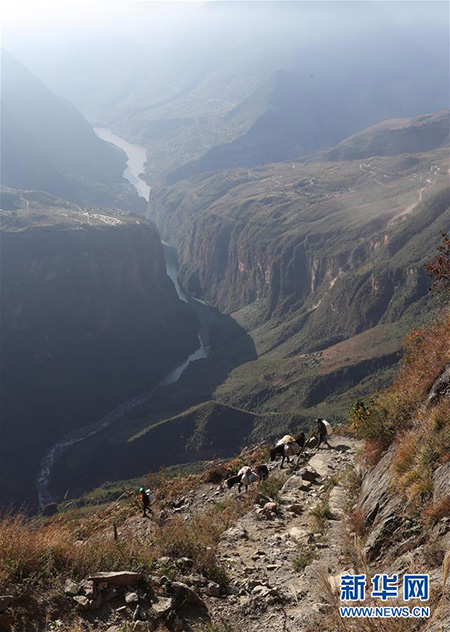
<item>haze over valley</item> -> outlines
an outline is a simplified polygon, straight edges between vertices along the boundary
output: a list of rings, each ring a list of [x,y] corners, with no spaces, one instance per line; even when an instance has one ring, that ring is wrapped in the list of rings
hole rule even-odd
[[[344,572],[367,572],[369,563],[393,573],[430,559],[441,591],[435,601],[437,625],[450,625],[444,601],[448,571],[450,416],[448,296],[450,274],[449,5],[445,2],[302,1],[120,2],[5,3],[2,18],[1,81],[1,222],[0,629],[39,630],[214,632],[313,632],[336,632],[336,579]],[[271,459],[279,438],[301,445],[299,460],[283,471]],[[234,495],[233,480],[249,465],[258,471],[256,491]],[[136,489],[152,498],[151,520],[136,515]],[[326,418],[335,430],[330,450],[321,452],[320,422]],[[322,593],[312,586],[323,571]],[[412,628],[386,628],[386,632],[411,632]],[[416,632],[439,632],[423,624]]]
[[[12,18],[6,26],[2,66],[2,225],[3,431],[2,487],[9,502],[35,502],[38,466],[54,442],[101,419],[119,405],[147,390],[198,347],[198,332],[212,342],[209,357],[188,366],[175,385],[164,387],[101,430],[58,451],[56,499],[69,488],[74,495],[106,480],[134,477],[164,465],[202,459],[237,449],[248,440],[272,436],[289,418],[304,426],[319,412],[343,421],[351,398],[390,381],[401,339],[409,325],[429,311],[428,281],[422,267],[448,225],[448,33],[442,21],[449,9],[440,3],[414,3],[414,11],[384,3],[211,3],[187,5],[170,15],[168,7],[144,4],[132,11],[119,5],[96,34],[81,24],[74,30],[56,13],[54,27],[40,14],[40,29],[48,29],[48,38],[26,37]],[[182,426],[179,415],[199,406],[176,449],[158,447],[156,435]],[[227,433],[235,410],[252,415],[222,451],[221,433]],[[71,45],[63,54],[55,54],[65,36]],[[102,16],[100,4],[89,14],[94,23]],[[26,465],[16,456],[27,452]]]

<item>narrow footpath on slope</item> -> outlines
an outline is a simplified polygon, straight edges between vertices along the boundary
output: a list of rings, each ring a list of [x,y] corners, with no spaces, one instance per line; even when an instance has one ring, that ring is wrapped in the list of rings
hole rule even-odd
[[[324,599],[324,581],[336,588],[341,573],[351,570],[347,543],[351,538],[344,520],[351,499],[347,490],[347,482],[355,466],[355,455],[361,443],[346,437],[334,436],[331,441],[332,448],[322,447],[313,454],[306,463],[292,472],[288,469],[279,471],[279,463],[271,471],[271,476],[288,476],[272,505],[270,499],[260,496],[258,506],[242,518],[224,534],[220,547],[220,556],[231,579],[228,599],[208,599],[208,608],[214,620],[232,622],[237,631],[304,632],[323,629],[323,617],[329,608]]]

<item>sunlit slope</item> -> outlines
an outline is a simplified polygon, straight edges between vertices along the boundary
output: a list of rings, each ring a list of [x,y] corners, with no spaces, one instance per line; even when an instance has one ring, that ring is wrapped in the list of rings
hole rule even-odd
[[[317,310],[324,293],[340,287],[352,274],[377,265],[390,265],[389,261],[394,255],[407,263],[409,255],[416,261],[418,252],[425,256],[427,236],[446,226],[440,219],[448,204],[448,152],[444,144],[448,133],[448,114],[439,117],[439,136],[435,141],[436,149],[423,152],[419,143],[411,152],[390,156],[375,155],[367,159],[324,161],[321,155],[304,162],[281,163],[253,169],[236,169],[199,176],[156,191],[152,201],[152,212],[164,238],[171,238],[178,246],[182,281],[189,291],[227,311],[235,311],[255,302],[263,320],[283,315],[307,305],[309,310]],[[414,245],[408,255],[408,242],[413,238],[423,245],[418,248]],[[377,314],[373,314],[370,325],[377,323]]]

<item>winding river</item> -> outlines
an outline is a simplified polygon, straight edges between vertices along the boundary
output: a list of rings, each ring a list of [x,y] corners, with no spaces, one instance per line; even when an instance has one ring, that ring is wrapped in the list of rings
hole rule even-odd
[[[98,127],[93,129],[97,136],[103,140],[115,145],[124,151],[127,156],[127,165],[123,175],[136,189],[141,196],[148,202],[150,191],[150,186],[139,176],[144,172],[144,168],[146,160],[146,148],[131,143],[112,133],[110,129]]]
[[[72,446],[96,434],[117,421],[127,413],[150,400],[157,389],[174,383],[179,380],[181,376],[190,364],[194,361],[208,357],[209,349],[204,333],[200,332],[198,337],[199,341],[199,347],[177,366],[172,369],[157,385],[148,391],[138,394],[117,407],[97,422],[76,430],[64,436],[49,450],[41,462],[36,484],[39,505],[41,509],[47,504],[54,501],[50,488],[50,481],[54,465]],[[137,190],[139,194],[148,201],[150,187],[139,176],[143,172],[146,159],[146,148],[134,145],[115,135],[108,128],[95,128],[96,135],[104,140],[114,144],[126,152],[128,160],[124,175]],[[178,297],[188,304],[192,299],[184,291],[180,285],[177,274],[177,268],[174,258],[170,256],[170,247],[164,247],[167,273],[174,284]]]

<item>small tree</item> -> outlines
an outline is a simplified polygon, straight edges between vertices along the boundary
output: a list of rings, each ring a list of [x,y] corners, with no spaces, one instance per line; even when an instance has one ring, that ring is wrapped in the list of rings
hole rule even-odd
[[[425,264],[425,269],[433,279],[431,289],[445,294],[450,296],[450,236],[446,233],[442,232],[442,242],[438,248],[439,254],[436,255],[432,263]]]

